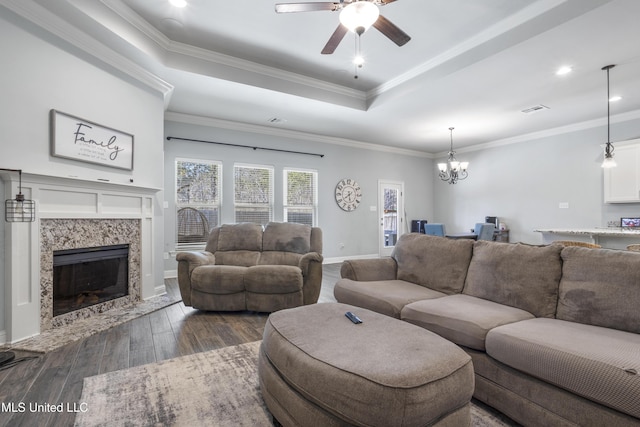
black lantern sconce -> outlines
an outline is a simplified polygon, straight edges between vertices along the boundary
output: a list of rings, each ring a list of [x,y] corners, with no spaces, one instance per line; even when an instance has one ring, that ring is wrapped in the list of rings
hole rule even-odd
[[[26,199],[25,198],[21,191],[21,178],[22,170],[14,169],[8,169],[0,168],[0,171],[18,172],[19,176],[19,189],[18,193],[14,199],[7,199],[5,202],[5,218],[6,222],[35,222],[35,201]]]

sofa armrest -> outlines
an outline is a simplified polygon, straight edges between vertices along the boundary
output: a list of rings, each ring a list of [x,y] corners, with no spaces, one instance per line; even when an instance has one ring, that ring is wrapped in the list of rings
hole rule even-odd
[[[308,252],[301,257],[298,265],[302,272],[303,280],[303,305],[313,304],[318,301],[320,293],[322,281],[322,268],[323,256],[316,252]]]
[[[323,260],[323,256],[316,252],[308,252],[301,257],[298,265],[302,272],[303,276],[308,276],[309,272],[309,266],[311,262],[317,262],[321,264]]]
[[[179,252],[175,255],[178,262],[178,283],[183,302],[186,306],[191,306],[191,273],[197,266],[215,264],[215,255],[206,251],[190,251],[186,252]]]
[[[176,255],[176,259],[178,262],[185,261],[188,263],[191,270],[197,266],[215,264],[215,256],[213,253],[206,251],[188,251],[186,252],[178,252]]]
[[[349,260],[344,261],[341,267],[341,277],[357,281],[395,280],[397,277],[397,264],[394,258],[387,257],[375,259]]]

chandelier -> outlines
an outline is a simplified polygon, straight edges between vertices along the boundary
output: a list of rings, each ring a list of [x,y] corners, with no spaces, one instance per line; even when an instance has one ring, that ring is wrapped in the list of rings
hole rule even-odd
[[[602,164],[602,168],[609,168],[616,167],[617,165],[614,158],[614,147],[611,141],[610,134],[610,106],[611,100],[610,96],[609,79],[609,72],[611,68],[615,67],[615,65],[608,65],[604,67],[601,70],[606,71],[607,75],[607,141],[605,147],[604,160]]]
[[[456,184],[458,180],[463,180],[468,177],[467,169],[470,162],[459,162],[455,157],[455,152],[453,149],[453,141],[452,134],[455,127],[449,127],[451,143],[447,163],[438,163],[439,172],[439,176],[441,180],[449,182],[449,184]]]

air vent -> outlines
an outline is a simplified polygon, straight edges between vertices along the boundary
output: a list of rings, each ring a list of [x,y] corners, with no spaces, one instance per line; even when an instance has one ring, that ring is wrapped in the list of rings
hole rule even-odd
[[[529,114],[535,113],[540,111],[543,110],[549,109],[550,108],[544,105],[540,104],[523,110],[522,109],[522,113]]]

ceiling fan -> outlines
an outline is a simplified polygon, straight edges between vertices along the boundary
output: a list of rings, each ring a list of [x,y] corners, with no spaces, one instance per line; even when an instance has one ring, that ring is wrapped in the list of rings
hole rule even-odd
[[[397,1],[398,0],[341,0],[332,2],[279,3],[274,6],[277,13],[287,13],[321,11],[340,11],[340,23],[321,52],[323,54],[332,54],[349,30],[361,36],[371,25],[400,47],[409,41],[411,37],[379,13],[378,7]]]

